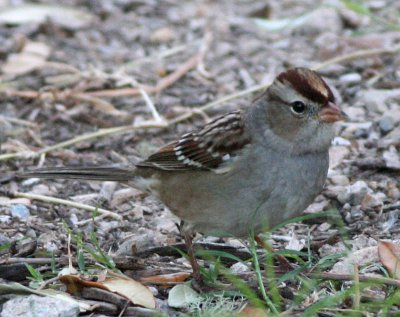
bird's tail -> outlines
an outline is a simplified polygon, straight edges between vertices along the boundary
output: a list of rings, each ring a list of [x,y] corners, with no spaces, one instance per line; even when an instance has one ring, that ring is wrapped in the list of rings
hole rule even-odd
[[[48,179],[77,179],[90,180],[113,181],[117,181],[122,182],[131,180],[134,176],[135,168],[106,167],[55,167],[53,168],[43,168],[19,173],[16,177],[27,178],[35,178],[33,177]]]

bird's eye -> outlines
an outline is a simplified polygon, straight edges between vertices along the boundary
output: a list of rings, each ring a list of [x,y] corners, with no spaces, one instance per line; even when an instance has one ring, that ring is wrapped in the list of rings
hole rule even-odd
[[[292,112],[298,115],[303,114],[306,110],[306,105],[301,101],[295,101],[291,103],[291,108]]]

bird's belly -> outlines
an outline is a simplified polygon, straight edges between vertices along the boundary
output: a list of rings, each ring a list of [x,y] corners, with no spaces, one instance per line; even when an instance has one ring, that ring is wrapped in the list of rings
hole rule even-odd
[[[298,215],[310,204],[322,188],[326,177],[327,167],[319,170],[313,169],[313,163],[300,165],[302,170],[286,168],[295,165],[277,160],[277,164],[268,168],[257,170],[250,168],[243,168],[233,174],[218,175],[211,173],[206,179],[203,171],[189,175],[186,182],[177,182],[169,179],[169,186],[173,187],[177,184],[175,191],[180,193],[174,196],[173,191],[161,195],[161,200],[179,217],[185,221],[190,228],[207,235],[244,237],[252,233],[257,233],[270,228],[288,219]],[[280,164],[285,165],[284,169]]]

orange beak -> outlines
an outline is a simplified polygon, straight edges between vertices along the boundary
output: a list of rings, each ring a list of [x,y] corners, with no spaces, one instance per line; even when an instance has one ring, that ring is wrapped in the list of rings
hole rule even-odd
[[[332,102],[328,102],[328,104],[321,109],[318,114],[319,121],[327,123],[331,123],[342,120],[343,120],[349,117],[337,106],[337,105]]]

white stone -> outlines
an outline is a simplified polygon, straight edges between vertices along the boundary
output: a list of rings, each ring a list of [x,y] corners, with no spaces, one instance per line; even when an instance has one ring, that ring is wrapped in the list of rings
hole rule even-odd
[[[18,296],[8,301],[3,305],[3,309],[0,315],[0,317],[14,317],[18,316],[23,317],[35,317],[39,316],[52,317],[78,317],[80,310],[78,304],[74,302],[52,297],[43,297],[35,295],[28,296]]]

